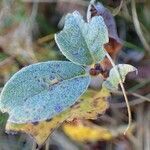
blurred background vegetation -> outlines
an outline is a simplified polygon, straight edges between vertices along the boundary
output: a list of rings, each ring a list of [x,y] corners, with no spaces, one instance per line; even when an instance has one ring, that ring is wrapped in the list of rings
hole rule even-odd
[[[68,138],[70,137],[63,132],[66,130],[59,129],[55,131],[42,149],[65,150],[76,150],[80,149],[95,150],[150,150],[150,107],[149,103],[150,99],[150,55],[150,0],[99,0],[103,5],[111,11],[115,19],[119,36],[123,42],[123,48],[117,55],[116,63],[129,63],[136,67],[139,72],[138,76],[129,75],[126,81],[125,86],[130,102],[133,119],[133,127],[130,135],[126,136],[122,134],[122,131],[127,122],[127,115],[126,106],[121,93],[112,93],[112,97],[110,101],[110,107],[105,114],[93,122],[97,126],[102,126],[111,131],[111,138],[100,137],[90,141],[77,141],[74,139]],[[72,12],[77,9],[84,17],[86,14],[87,8],[89,4],[89,0],[10,0],[1,0],[0,3],[0,91],[1,91],[5,83],[12,75],[23,67],[36,62],[51,60],[65,60],[65,58],[58,49],[54,40],[54,33],[58,32],[63,27],[64,17],[68,12]],[[35,149],[36,145],[29,136],[21,133],[12,135],[5,133],[5,125],[8,115],[0,113],[0,150],[28,150]],[[103,136],[100,130],[96,130],[99,135]],[[83,133],[88,135],[89,131],[88,129]],[[96,129],[91,128],[90,132],[94,131]]]

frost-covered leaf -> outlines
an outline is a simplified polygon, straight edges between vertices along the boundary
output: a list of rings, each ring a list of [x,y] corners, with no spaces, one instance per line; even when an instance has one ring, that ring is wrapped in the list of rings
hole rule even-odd
[[[65,110],[70,106],[74,104],[79,97],[79,96],[83,94],[87,88],[89,84],[90,78],[86,73],[84,68],[70,62],[64,61],[65,62],[59,61],[52,61],[50,62],[46,62],[35,64],[29,66],[24,68],[17,73],[6,83],[0,96],[0,111],[9,113],[9,117],[8,122],[19,123],[35,122],[49,119]]]
[[[76,11],[71,14],[68,14],[66,17],[64,29],[59,33],[55,35],[55,39],[58,46],[63,54],[71,61],[78,64],[85,65],[91,65],[103,60],[105,56],[104,45],[104,44],[108,42],[108,33],[107,28],[102,17],[100,16],[93,17],[89,23],[86,23],[83,19],[79,12]]]
[[[117,30],[115,20],[113,16],[109,10],[100,3],[98,2],[96,3],[95,1],[91,0],[91,3],[88,8],[87,15],[87,20],[89,21],[95,16],[102,16],[106,25],[108,29],[109,42],[104,45],[104,46],[106,50],[113,59],[115,59],[117,54],[121,49],[123,45],[122,42],[117,33]],[[104,61],[101,62],[101,66],[106,70],[109,70],[112,66],[109,60],[107,59],[109,58],[105,58]]]
[[[87,90],[81,97],[73,106],[69,108],[65,111],[50,119],[46,121],[43,121],[38,123],[16,124],[8,122],[6,126],[7,133],[9,131],[17,131],[24,132],[32,136],[36,141],[39,145],[43,144],[54,129],[61,125],[65,120],[68,120],[69,121],[75,118],[96,119],[94,118],[96,118],[98,114],[102,114],[107,109],[109,105],[107,101],[107,99],[110,95],[110,93],[105,89],[101,90],[103,91],[99,91]]]
[[[111,90],[117,90],[118,88],[118,87],[120,80],[120,78],[123,83],[125,79],[125,76],[130,72],[136,71],[137,73],[137,69],[131,65],[127,64],[121,64],[117,65],[113,68],[110,70],[109,76],[106,80],[106,81],[103,82],[103,87],[105,87]],[[119,74],[115,71],[118,70]]]
[[[118,44],[121,44],[122,43],[119,37],[118,36],[116,26],[115,20],[113,16],[110,11],[106,8],[100,3],[99,2],[95,3],[96,2],[91,2],[91,4],[89,6],[87,14],[87,20],[90,21],[92,17],[93,18],[95,16],[102,16],[106,25],[108,29],[109,38],[111,38],[115,40],[114,42],[118,42]]]

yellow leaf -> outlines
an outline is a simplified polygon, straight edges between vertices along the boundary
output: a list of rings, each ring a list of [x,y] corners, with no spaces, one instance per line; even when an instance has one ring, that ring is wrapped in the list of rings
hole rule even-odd
[[[127,125],[121,125],[116,128],[117,127],[112,128],[108,127],[99,126],[89,121],[85,120],[81,120],[77,119],[77,120],[68,123],[64,123],[63,125],[63,129],[66,135],[73,140],[79,142],[94,142],[103,140],[107,141],[117,137],[124,134],[124,130],[126,129]],[[135,124],[132,124],[130,129],[126,136],[130,136],[135,128]]]
[[[98,114],[101,114],[105,112],[105,111],[109,106],[109,104],[107,100],[110,95],[109,91],[107,89],[103,88],[103,89],[100,90],[102,91],[97,91],[89,90],[86,94],[82,96],[80,100],[82,102],[71,107],[73,108],[72,111],[73,112],[71,117],[68,119],[69,121],[75,118],[88,119],[96,119]]]
[[[77,124],[70,123],[66,123],[63,125],[63,129],[66,134],[69,137],[74,140],[80,142],[88,142],[88,141],[92,142],[100,140],[110,140],[112,139],[112,135],[110,131],[107,129],[103,127],[95,125],[89,122],[85,124],[86,123],[81,122]]]
[[[59,127],[60,124],[65,120],[67,119],[65,118],[69,116],[69,113],[64,112],[60,114],[61,115],[56,116],[53,118],[49,120],[37,123],[31,124],[33,123],[21,124],[16,124],[8,122],[6,125],[6,130],[9,132],[13,131],[26,133],[33,137],[36,142],[40,145],[44,144],[44,143],[52,132],[53,132],[55,128]]]

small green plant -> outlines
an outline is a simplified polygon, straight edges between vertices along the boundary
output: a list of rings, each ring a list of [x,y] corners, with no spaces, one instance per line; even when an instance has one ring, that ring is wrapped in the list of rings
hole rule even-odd
[[[72,106],[87,89],[91,81],[91,76],[90,70],[87,70],[87,68],[100,63],[106,57],[108,57],[114,67],[110,70],[109,77],[102,83],[102,88],[109,91],[118,89],[118,84],[120,83],[124,93],[126,99],[124,88],[122,84],[128,72],[134,71],[137,69],[129,64],[124,64],[114,65],[113,61],[107,52],[104,48],[104,44],[108,43],[109,40],[107,27],[104,22],[103,18],[100,16],[96,16],[92,18],[89,22],[85,22],[79,12],[76,11],[72,13],[67,15],[66,17],[64,29],[59,33],[55,35],[55,40],[60,50],[70,61],[53,61],[43,62],[31,65],[26,67],[22,69],[13,76],[5,85],[1,93],[0,98],[0,109],[3,113],[7,112],[9,114],[8,123],[18,124],[35,123],[47,120],[49,120],[65,111]],[[99,70],[99,74],[101,68],[97,67],[95,69]]]

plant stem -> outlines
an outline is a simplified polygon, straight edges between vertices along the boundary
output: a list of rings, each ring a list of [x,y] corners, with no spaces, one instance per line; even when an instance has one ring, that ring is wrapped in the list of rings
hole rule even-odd
[[[116,69],[115,64],[109,54],[106,52],[106,55],[110,61],[117,74],[118,74],[120,79],[119,83],[121,87],[124,97],[127,107],[128,115],[128,125],[124,133],[125,135],[126,133],[130,128],[132,120],[131,111],[128,99],[126,94],[125,89],[122,82],[119,71]]]

